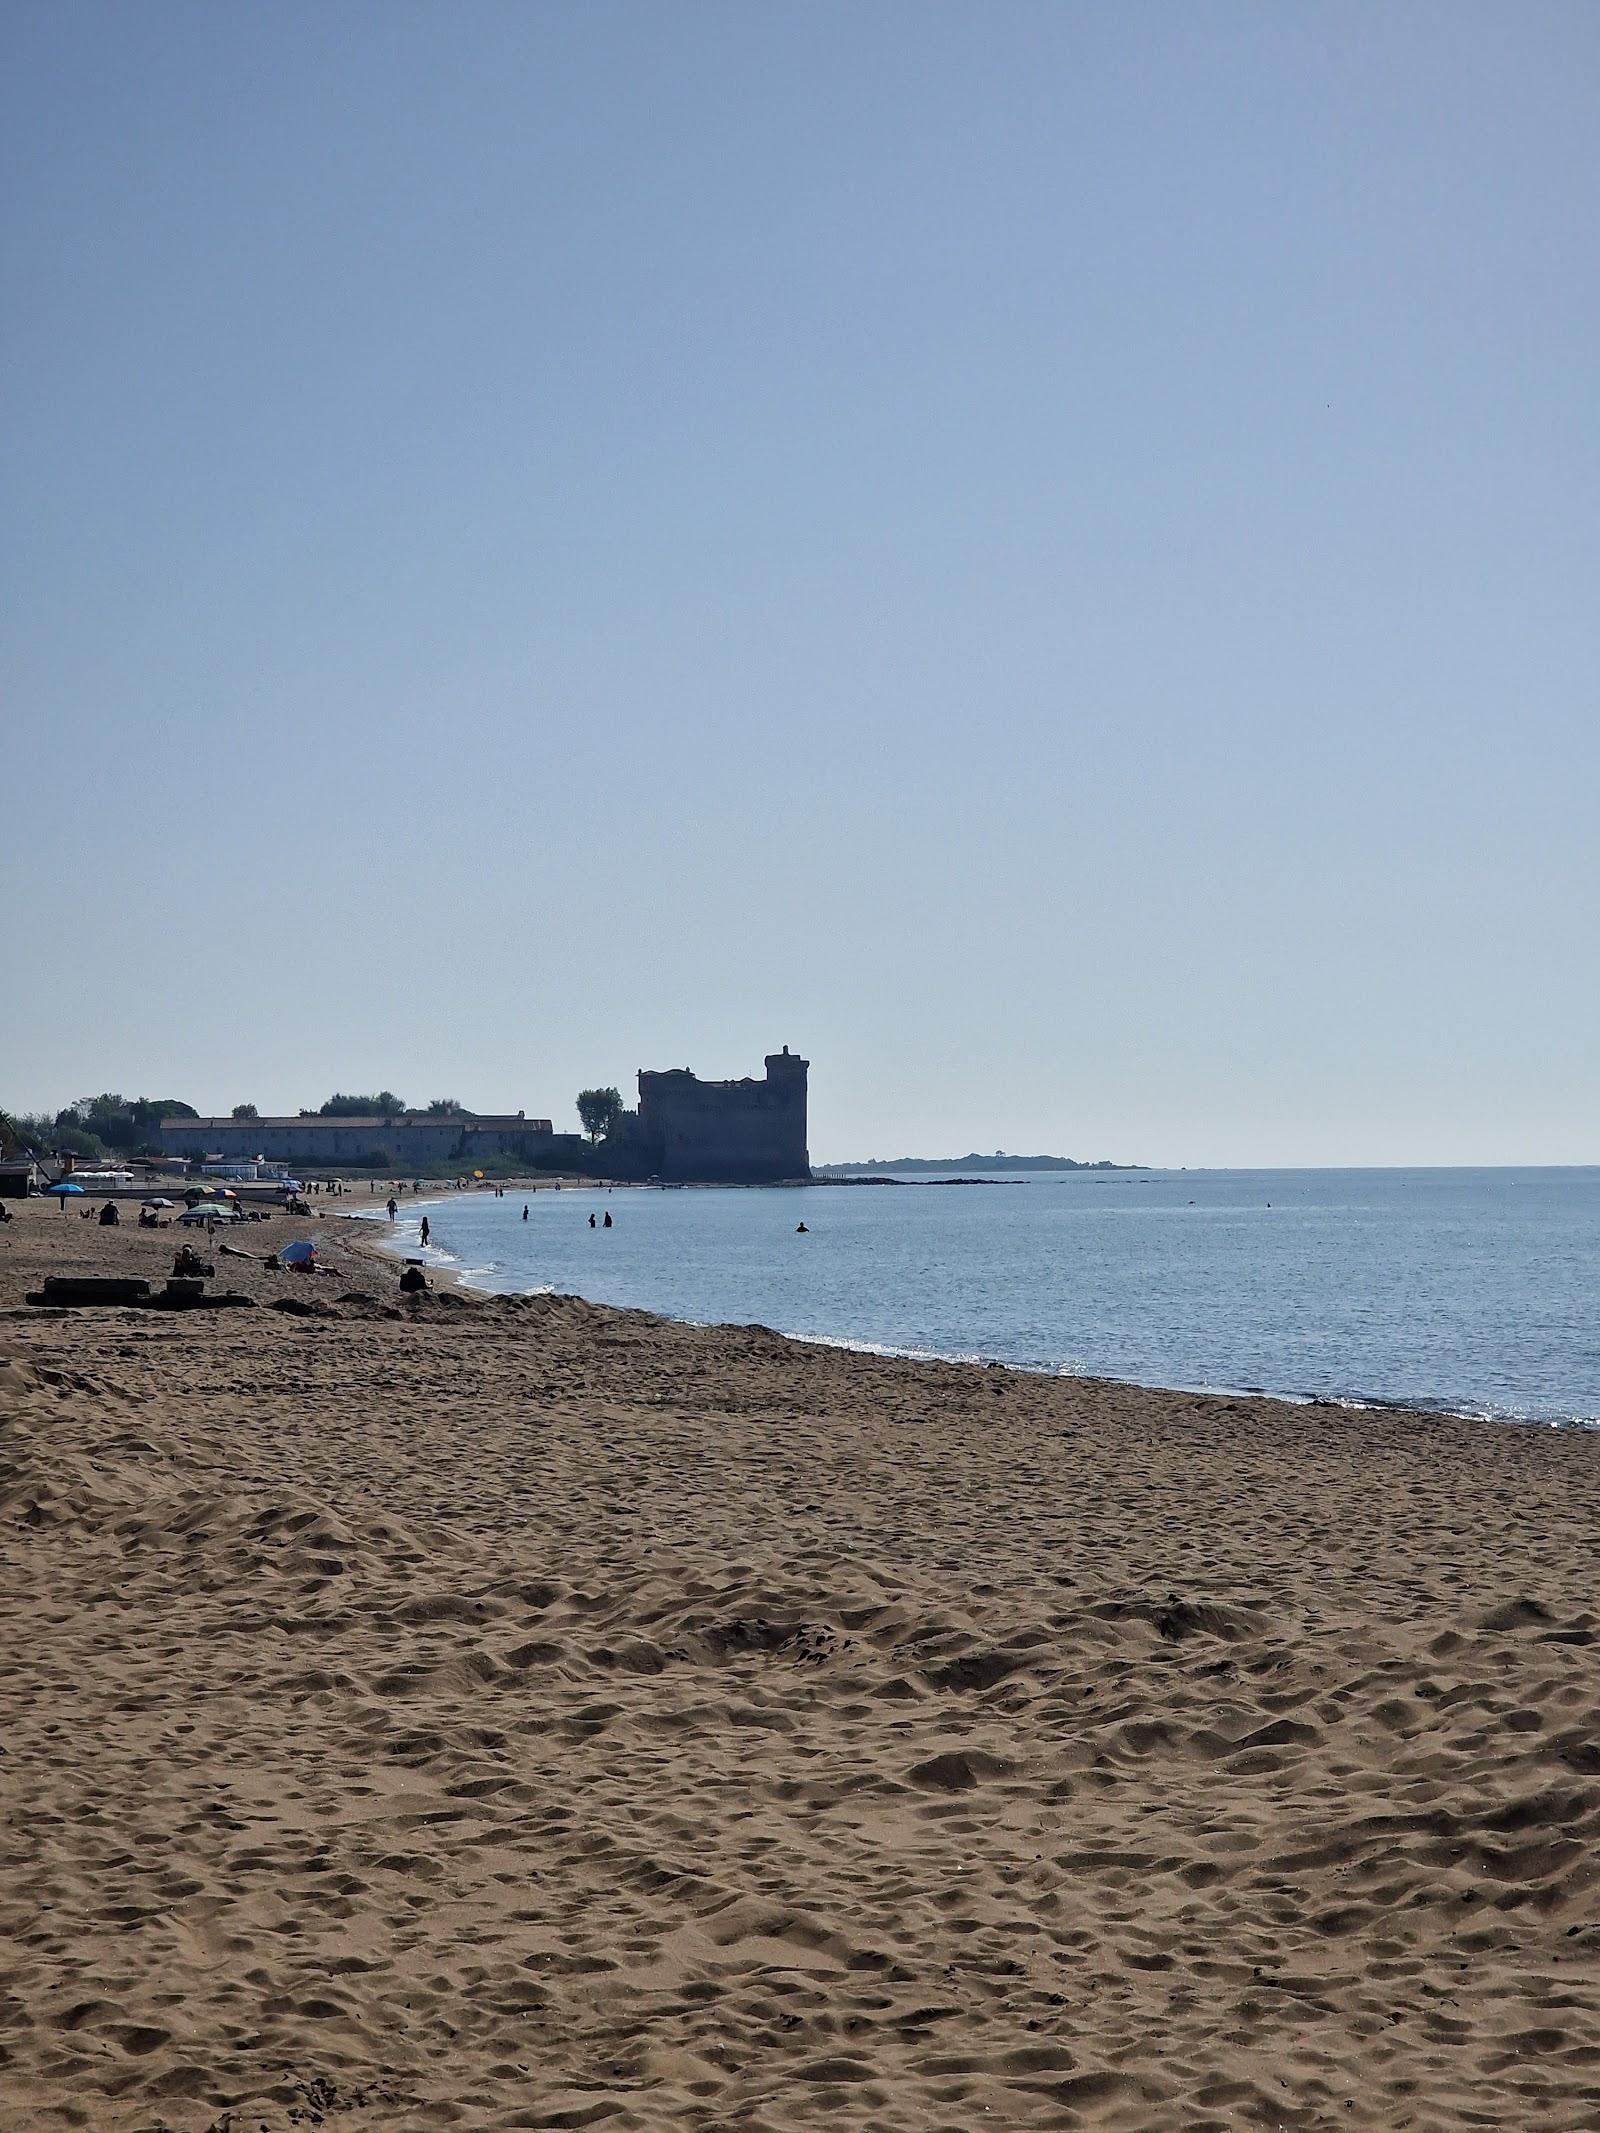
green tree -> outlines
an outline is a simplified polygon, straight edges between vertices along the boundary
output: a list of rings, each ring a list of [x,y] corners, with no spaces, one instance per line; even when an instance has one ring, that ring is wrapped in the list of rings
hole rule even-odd
[[[613,1131],[623,1115],[624,1105],[619,1091],[613,1087],[582,1089],[576,1098],[576,1107],[584,1130],[593,1144]]]
[[[235,1105],[232,1109],[231,1115],[234,1120],[241,1121],[257,1120],[260,1114],[256,1105],[247,1102]]]
[[[455,1098],[446,1097],[431,1100],[426,1107],[428,1115],[432,1117],[453,1117],[465,1115],[465,1107]]]
[[[131,1148],[138,1137],[133,1124],[129,1100],[119,1093],[105,1092],[100,1095],[80,1099],[71,1107],[78,1126],[106,1147],[125,1151]]]
[[[344,1117],[377,1116],[388,1118],[401,1115],[406,1108],[402,1100],[390,1090],[384,1090],[372,1095],[336,1093],[321,1105],[318,1115],[329,1117]]]
[[[98,1136],[88,1131],[80,1124],[71,1123],[76,1115],[69,1110],[58,1115],[56,1125],[51,1136],[51,1146],[56,1151],[70,1152],[74,1157],[86,1160],[100,1160],[106,1157],[108,1150]]]
[[[197,1117],[194,1108],[176,1099],[127,1098],[116,1092],[105,1092],[99,1095],[80,1099],[71,1108],[71,1121],[64,1112],[60,1118],[88,1132],[107,1147],[127,1154],[145,1148],[159,1149],[161,1121],[171,1117]]]
[[[89,1129],[83,1112],[76,1106],[67,1106],[58,1111],[50,1127],[49,1144],[52,1151],[67,1151],[82,1159],[103,1159],[109,1152],[98,1134]]]

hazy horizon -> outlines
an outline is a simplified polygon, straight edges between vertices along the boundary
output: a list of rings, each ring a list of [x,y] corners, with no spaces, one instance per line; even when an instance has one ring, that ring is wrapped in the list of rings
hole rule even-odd
[[[786,1043],[809,1058],[815,1160],[992,1147],[1189,1167],[1580,1164],[1597,1158],[1600,467],[1597,414],[1600,13],[1582,4],[1148,8],[719,4],[219,6],[83,2],[1,22],[0,267],[8,412],[0,671],[7,712],[0,1105],[53,1111],[90,1085],[271,1112],[369,1086],[571,1122],[576,1089],[671,1065],[736,1079]]]

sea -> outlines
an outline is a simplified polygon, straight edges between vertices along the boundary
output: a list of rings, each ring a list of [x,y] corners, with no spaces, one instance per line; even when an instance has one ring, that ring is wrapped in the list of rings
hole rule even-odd
[[[770,1189],[584,1187],[455,1191],[404,1202],[393,1246],[453,1270],[466,1285],[494,1293],[562,1292],[700,1323],[758,1323],[790,1336],[883,1354],[990,1362],[1051,1374],[1083,1374],[1157,1386],[1423,1408],[1488,1419],[1600,1427],[1600,1167],[1582,1168],[1049,1172]],[[417,1243],[422,1214],[430,1216],[430,1249]]]

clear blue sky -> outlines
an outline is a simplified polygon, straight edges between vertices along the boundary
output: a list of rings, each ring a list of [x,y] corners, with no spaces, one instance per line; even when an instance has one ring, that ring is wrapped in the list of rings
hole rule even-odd
[[[370,1085],[571,1119],[573,1091],[653,1065],[738,1075],[785,1041],[811,1055],[814,1156],[1030,1148],[1180,1163],[1600,1159],[1600,272],[1600,7],[1575,5],[802,4],[11,4],[0,54],[5,440],[0,1103],[50,1107],[100,1087],[279,1110]]]

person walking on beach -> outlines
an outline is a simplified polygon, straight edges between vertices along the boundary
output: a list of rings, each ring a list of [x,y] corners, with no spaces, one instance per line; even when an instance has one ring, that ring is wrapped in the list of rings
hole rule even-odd
[[[392,1193],[387,1200],[387,1212],[391,1222],[395,1220],[398,1212],[398,1204]]]
[[[430,1226],[429,1219],[425,1214],[420,1223],[420,1242],[423,1247],[428,1246],[430,1235]]]

